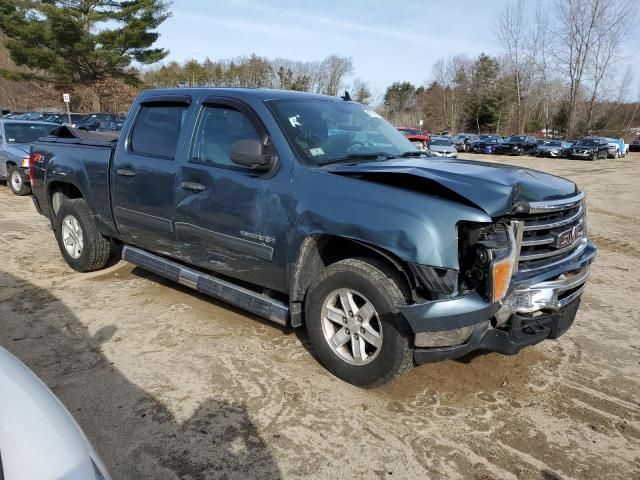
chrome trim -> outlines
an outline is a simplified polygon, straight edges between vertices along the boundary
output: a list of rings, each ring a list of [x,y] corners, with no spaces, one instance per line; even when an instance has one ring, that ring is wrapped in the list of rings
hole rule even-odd
[[[590,266],[585,266],[581,270],[564,273],[555,279],[541,282],[527,287],[515,290],[504,300],[500,309],[495,315],[498,325],[503,325],[513,313],[527,314],[543,310],[555,311],[565,306],[582,294],[585,288],[590,272]],[[565,291],[577,289],[565,297],[559,298]]]
[[[580,205],[579,211],[571,217],[560,220],[554,222],[546,223],[525,223],[524,231],[533,231],[547,229],[551,229],[571,223],[580,218],[584,213],[584,209],[583,205]]]
[[[523,244],[523,231],[524,221],[511,221],[511,238],[513,241],[514,254],[514,258],[513,273],[517,273],[519,264],[521,248]]]
[[[522,262],[537,260],[556,256],[570,251],[575,248],[581,241],[585,239],[584,235],[577,240],[573,243],[565,247],[555,250],[547,252],[540,253],[526,254],[521,255],[519,259]]]
[[[537,267],[531,268],[519,268],[519,272],[524,273],[533,272],[538,270],[542,270],[549,269],[555,266],[565,262],[569,263],[578,256],[586,249],[588,242],[587,238],[583,237],[581,241],[578,245],[575,251],[569,255],[561,258],[554,262],[545,264]]]
[[[542,245],[553,244],[554,242],[554,238],[550,236],[542,236],[544,237],[540,237],[534,238],[530,240],[523,240],[522,245],[523,246],[537,246]]]
[[[573,197],[563,199],[529,203],[529,213],[533,214],[540,213],[545,213],[563,210],[570,208],[583,201],[585,197],[585,192],[581,192]]]

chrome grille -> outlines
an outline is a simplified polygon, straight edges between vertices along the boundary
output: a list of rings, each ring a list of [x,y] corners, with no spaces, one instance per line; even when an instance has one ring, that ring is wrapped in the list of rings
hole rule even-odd
[[[547,202],[534,202],[529,205],[529,212],[516,215],[513,219],[522,222],[522,238],[518,266],[518,270],[522,272],[529,272],[549,267],[553,265],[567,260],[579,254],[586,246],[586,210],[583,193],[571,198]]]

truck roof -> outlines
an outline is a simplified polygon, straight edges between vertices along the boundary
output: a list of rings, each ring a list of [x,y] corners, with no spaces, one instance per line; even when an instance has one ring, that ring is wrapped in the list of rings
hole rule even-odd
[[[139,100],[143,100],[151,96],[162,94],[175,95],[186,95],[199,96],[204,95],[227,96],[240,99],[245,98],[252,98],[264,101],[270,100],[289,99],[312,99],[330,101],[343,101],[340,97],[288,90],[284,90],[260,88],[230,87],[183,87],[179,88],[173,88],[151,89],[143,91],[139,96]]]

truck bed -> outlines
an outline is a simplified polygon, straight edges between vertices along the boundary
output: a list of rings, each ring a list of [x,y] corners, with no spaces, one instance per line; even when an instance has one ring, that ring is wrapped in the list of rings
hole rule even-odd
[[[42,160],[34,164],[33,170],[32,189],[37,203],[36,207],[46,216],[50,217],[51,191],[45,191],[45,185],[50,185],[57,180],[64,182],[70,181],[79,188],[81,195],[93,209],[99,229],[103,234],[117,237],[118,235],[110,205],[110,166],[117,143],[118,134],[109,133],[88,132],[63,126],[54,130],[46,137],[41,138],[32,144],[31,151],[42,154]]]

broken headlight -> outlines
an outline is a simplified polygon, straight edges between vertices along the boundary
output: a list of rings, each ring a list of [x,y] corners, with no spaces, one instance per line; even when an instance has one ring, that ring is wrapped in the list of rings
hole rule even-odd
[[[517,262],[517,257],[513,225],[498,223],[489,225],[470,223],[464,223],[459,226],[459,235],[460,287],[461,292],[477,291],[488,301],[494,303],[500,301],[506,296]]]

